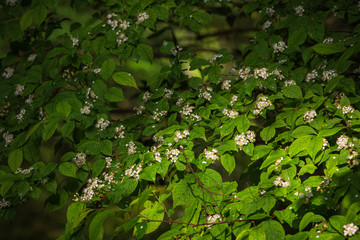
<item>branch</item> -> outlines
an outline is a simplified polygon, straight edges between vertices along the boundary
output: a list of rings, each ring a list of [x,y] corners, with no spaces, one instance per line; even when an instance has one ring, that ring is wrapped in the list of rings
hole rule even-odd
[[[165,206],[159,199],[156,195],[157,194],[153,193],[155,197],[162,206],[164,209],[169,219],[171,220],[171,217],[168,212]]]

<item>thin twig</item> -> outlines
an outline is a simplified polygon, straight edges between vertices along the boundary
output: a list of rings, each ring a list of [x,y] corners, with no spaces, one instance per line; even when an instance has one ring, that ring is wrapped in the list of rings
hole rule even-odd
[[[171,217],[168,212],[165,206],[159,199],[156,195],[157,194],[153,193],[158,202],[161,204],[165,211],[169,219],[171,220]]]

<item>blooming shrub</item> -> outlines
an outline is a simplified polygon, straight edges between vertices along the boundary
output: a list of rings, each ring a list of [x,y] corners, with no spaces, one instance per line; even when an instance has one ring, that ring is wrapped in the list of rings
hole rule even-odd
[[[1,38],[8,48],[1,50],[0,149],[2,159],[0,171],[0,215],[10,222],[17,206],[31,198],[38,199],[44,190],[52,194],[46,203],[51,212],[60,209],[70,202],[64,234],[58,239],[87,239],[118,238],[131,233],[138,239],[157,230],[160,239],[332,239],[359,238],[359,156],[360,108],[359,86],[360,16],[359,1],[251,1],[241,4],[236,1],[161,0],[157,1],[72,1],[68,7],[76,12],[85,9],[93,11],[93,17],[85,20],[62,15],[58,9],[60,1],[7,1],[1,5]],[[258,30],[250,45],[242,50],[241,57],[235,59],[229,49],[220,49],[213,57],[206,59],[193,50],[182,47],[173,39],[168,39],[160,46],[150,47],[152,36],[177,26],[199,34],[212,22],[212,10],[217,8],[256,19]],[[136,81],[133,73],[123,69],[127,60],[152,62],[158,49],[169,60],[160,71],[146,78],[146,82]],[[123,89],[141,92],[131,115],[120,119],[113,114],[126,99]],[[239,181],[226,181],[215,166],[221,165],[229,175],[238,167],[238,163],[247,163]],[[59,161],[49,162],[40,157],[41,145],[54,142]],[[103,222],[111,218],[122,222],[113,232],[104,232]],[[332,30],[332,22],[339,23],[344,31]]]

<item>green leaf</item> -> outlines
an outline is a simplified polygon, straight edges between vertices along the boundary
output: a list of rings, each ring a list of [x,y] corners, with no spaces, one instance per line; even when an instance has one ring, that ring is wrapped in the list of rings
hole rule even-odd
[[[66,122],[61,128],[61,131],[63,138],[68,138],[70,137],[72,133],[75,128],[75,121],[70,121]]]
[[[316,134],[316,132],[312,127],[308,126],[300,126],[298,127],[292,131],[291,136],[295,138],[298,138],[302,136],[307,135]]]
[[[105,94],[105,99],[109,101],[110,102],[115,102],[126,101],[127,99],[123,96],[123,92],[121,88],[117,87],[111,87]]]
[[[266,240],[277,240],[284,239],[285,237],[285,232],[282,226],[278,221],[272,220],[269,220],[262,222],[259,226],[263,228],[265,232],[266,236]]]
[[[198,23],[203,24],[208,24],[212,22],[212,20],[211,15],[206,12],[202,12],[198,11],[197,12],[193,12],[192,15],[192,16]]]
[[[70,115],[71,111],[71,106],[68,102],[64,100],[65,101],[61,101],[57,104],[56,109],[57,112],[62,113],[67,117]]]
[[[109,199],[116,203],[120,202],[123,198],[128,196],[135,191],[136,187],[137,189],[138,182],[132,178],[125,177],[123,181],[118,183],[115,188],[113,188],[111,192],[109,194]]]
[[[325,27],[323,23],[320,23],[312,21],[313,22],[308,23],[307,27],[307,31],[309,38],[310,38],[318,42],[322,42],[322,41],[324,37],[325,31]]]
[[[190,183],[188,179],[183,179],[181,180],[175,184],[172,192],[173,200],[173,208],[177,207],[175,206],[183,205],[187,204],[195,199],[195,198],[189,185],[192,183],[193,183],[193,181],[191,182]]]
[[[22,31],[23,31],[28,28],[31,24],[33,20],[32,19],[32,14],[31,10],[29,10],[23,14],[20,20],[20,26]]]
[[[254,160],[257,160],[263,157],[269,153],[273,148],[271,146],[267,145],[258,145],[260,146],[256,146],[254,150],[254,154],[252,158],[250,159]]]
[[[312,138],[312,136],[310,135],[306,135],[297,139],[290,145],[289,149],[289,153],[290,157],[291,157],[302,151],[307,149],[309,145]]]
[[[326,137],[331,136],[335,134],[344,128],[345,127],[333,127],[335,128],[328,129],[324,129],[319,132],[318,136],[321,137]]]
[[[190,70],[193,70],[201,68],[201,66],[208,65],[210,65],[210,62],[204,59],[197,58],[193,59],[190,63]]]
[[[58,127],[58,122],[51,122],[47,124],[44,128],[42,135],[42,137],[45,142],[51,138],[57,129]]]
[[[290,32],[288,40],[288,43],[289,47],[294,46],[298,46],[304,43],[307,38],[307,34],[305,25],[302,27],[297,28],[295,31]]]
[[[141,43],[139,44],[138,45],[136,49],[139,56],[143,58],[143,59],[149,61],[150,63],[153,59],[153,50],[151,46]]]
[[[96,159],[91,165],[92,178],[93,177],[97,177],[101,172],[104,168],[106,164],[106,160],[102,158],[98,159]]]
[[[221,162],[224,168],[228,171],[229,175],[232,173],[235,168],[235,160],[233,156],[229,154],[223,154],[221,157]]]
[[[272,126],[267,126],[269,127],[265,127],[260,133],[261,138],[266,142],[267,142],[272,138],[275,136],[275,132],[276,132],[274,127]]]
[[[291,86],[287,86],[283,87],[283,93],[285,97],[298,99],[302,99],[302,92],[300,87],[296,85],[289,85]]]
[[[307,212],[303,217],[300,222],[299,229],[299,231],[301,231],[310,223],[317,222],[326,221],[324,217],[320,215],[317,215],[312,212]]]
[[[117,72],[112,75],[112,76],[115,82],[122,85],[134,87],[134,88],[138,89],[136,82],[134,78],[130,73],[124,72]]]
[[[115,69],[115,64],[114,60],[110,59],[109,59],[105,61],[102,65],[100,73],[101,77],[105,80],[108,80],[111,76],[113,73]]]
[[[235,119],[236,126],[237,130],[241,133],[244,132],[244,133],[248,130],[250,126],[250,122],[246,116],[244,115],[242,115],[236,118]]]
[[[314,45],[312,48],[314,51],[320,54],[325,55],[337,53],[341,52],[346,50],[346,48],[343,43],[336,43],[332,44],[326,43],[321,43]]]
[[[101,143],[96,141],[86,141],[77,146],[79,150],[79,151],[84,152],[86,154],[90,154],[95,155],[100,153],[102,148]]]
[[[39,5],[31,11],[32,15],[32,18],[37,26],[39,27],[42,22],[46,19],[47,13],[47,9],[43,4]]]
[[[200,138],[205,140],[206,142],[205,129],[206,128],[200,127],[194,127],[190,132],[190,140],[197,138]]]
[[[141,239],[145,234],[147,230],[147,223],[145,222],[141,222],[137,224],[136,223],[136,228],[135,235],[136,239]]]
[[[348,223],[346,217],[339,215],[335,215],[331,216],[329,220],[332,227],[334,227],[338,232],[343,233],[344,231],[344,230],[343,226],[347,224]]]
[[[105,140],[101,141],[101,153],[106,154],[104,155],[112,156],[112,148],[113,146],[111,141],[109,140]]]
[[[8,160],[8,164],[11,170],[14,172],[21,166],[23,159],[23,153],[21,149],[19,148],[17,149],[16,149],[11,152],[10,152]]]
[[[115,212],[115,209],[108,209],[97,213],[93,219],[92,220],[89,226],[89,239],[92,240],[98,240],[103,239],[103,232],[104,232],[103,228],[103,224],[107,217],[114,212]]]
[[[264,205],[262,207],[264,211],[268,214],[270,214],[271,209],[275,206],[276,202],[276,199],[274,197],[270,196],[265,196],[263,197]]]
[[[147,204],[146,202],[144,206],[148,206],[146,209],[141,212],[142,215],[150,219],[157,220],[160,222],[148,222],[147,227],[146,234],[148,234],[154,231],[159,227],[161,223],[160,221],[163,220],[164,216],[164,209],[162,205],[158,202],[152,203],[150,201],[146,201],[149,203]]]
[[[321,150],[322,150],[323,146],[323,138],[321,137],[317,137],[313,138],[310,144],[311,147],[307,149],[308,152],[312,159],[315,159],[316,154]]]
[[[256,228],[253,228],[250,232],[248,239],[251,240],[253,240],[266,239],[266,235],[264,229],[260,227]]]
[[[314,172],[317,168],[315,165],[311,164],[306,164],[308,165],[304,165],[300,170],[298,174],[298,176],[300,176],[306,173],[308,173],[313,174]]]
[[[73,163],[69,162],[66,162],[59,165],[59,172],[65,176],[67,176],[77,178],[76,173],[77,170],[75,165]]]

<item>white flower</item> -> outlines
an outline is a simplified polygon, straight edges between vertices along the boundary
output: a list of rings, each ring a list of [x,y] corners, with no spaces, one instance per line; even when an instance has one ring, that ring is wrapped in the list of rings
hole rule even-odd
[[[253,111],[254,115],[258,115],[267,107],[272,105],[271,101],[270,100],[269,101],[267,96],[259,96],[256,102],[256,105],[254,110]]]
[[[174,148],[172,149],[167,149],[165,154],[166,154],[167,159],[168,159],[172,160],[170,161],[174,163],[178,160],[178,154],[179,156],[180,152],[178,149]]]
[[[345,135],[342,135],[337,139],[336,144],[339,146],[337,147],[340,151],[340,149],[345,149],[349,147],[348,145],[349,137]]]
[[[228,104],[231,106],[235,105],[234,104],[238,99],[239,98],[235,95],[233,95],[230,103]]]
[[[165,94],[165,97],[169,99],[171,99],[172,95],[173,95],[173,91],[169,89],[165,88],[164,90]]]
[[[0,202],[0,209],[7,208],[11,206],[12,205],[10,201],[7,201],[4,197]]]
[[[265,31],[267,31],[267,30],[272,24],[272,22],[268,21],[267,20],[264,24],[262,29]]]
[[[135,168],[135,164],[133,165],[128,169],[125,171],[125,175],[130,177],[134,177],[137,181],[139,179],[139,175],[142,169],[142,166],[140,165],[136,167],[136,170]]]
[[[12,77],[14,73],[14,68],[8,67],[7,67],[2,74],[2,76],[6,79],[8,79]]]
[[[246,145],[250,142],[255,142],[256,138],[255,132],[250,130],[246,132],[246,136],[244,132],[243,132],[239,135],[235,136],[235,139],[234,139],[236,143],[239,147],[240,150],[242,150],[242,147]]]
[[[33,101],[33,94],[30,94],[26,100],[25,101],[26,104],[31,104]]]
[[[74,37],[71,35],[70,36],[71,41],[72,39],[73,47],[75,46],[78,46],[79,44],[79,39]]]
[[[330,37],[325,39],[324,38],[323,43],[327,43],[332,44],[333,42],[333,38]]]
[[[81,152],[79,153],[77,153],[75,157],[74,159],[73,157],[73,160],[78,167],[81,167],[86,164],[86,154]]]
[[[9,146],[9,144],[13,141],[14,137],[14,135],[10,133],[7,131],[7,132],[3,134],[3,138],[5,141],[5,147]]]
[[[211,60],[209,60],[211,64],[212,63],[218,59],[218,58],[222,58],[224,56],[221,54],[215,54]]]
[[[308,111],[304,114],[303,119],[308,123],[312,122],[314,119],[314,118],[317,114],[315,110],[310,110]]]
[[[109,14],[107,16],[107,22],[112,28],[113,31],[116,27],[117,29],[118,24],[118,20],[115,18],[117,18],[117,14],[113,13]]]
[[[97,128],[101,131],[105,130],[110,124],[110,121],[108,120],[103,119],[105,118],[100,118],[97,123],[95,127]]]
[[[343,106],[342,109],[342,113],[345,114],[352,113],[356,110],[351,106]]]
[[[139,14],[137,18],[137,21],[140,23],[144,22],[145,20],[149,19],[149,15],[145,12],[143,12]]]
[[[275,12],[276,11],[272,8],[268,8],[266,9],[266,13],[270,18]]]
[[[279,41],[278,43],[274,43],[272,47],[273,47],[274,51],[274,53],[280,53],[284,51],[285,51],[285,50],[287,47],[286,43],[283,41]]]
[[[6,5],[11,6],[15,6],[17,4],[18,0],[6,0]]]
[[[295,13],[297,16],[303,16],[304,11],[305,11],[303,7],[304,6],[297,6],[295,9],[294,7]]]
[[[101,68],[97,68],[92,71],[96,74],[99,74],[101,72]]]
[[[177,106],[181,106],[184,102],[185,101],[181,98],[179,98],[176,103]]]
[[[32,62],[34,61],[37,56],[37,54],[32,54],[28,56],[27,61]]]
[[[80,109],[80,113],[82,114],[89,115],[91,112],[90,108],[93,107],[93,104],[86,102],[85,103],[86,105],[82,108]]]
[[[146,91],[143,96],[143,99],[145,102],[149,100],[151,96],[149,92],[147,91]]]
[[[116,127],[115,130],[115,139],[120,138],[124,138],[125,136],[124,137],[125,133],[125,128],[122,124],[120,127]]]
[[[313,82],[316,80],[314,79],[318,77],[318,74],[316,70],[312,70],[309,74],[308,72],[305,79],[306,82],[310,82],[312,80]]]
[[[20,123],[21,123],[26,112],[26,110],[25,109],[21,109],[19,115],[18,113],[15,117],[17,118],[19,124]]]
[[[121,33],[120,32],[118,39],[117,37],[117,42],[118,46],[127,41],[128,39],[128,38],[125,34]]]
[[[232,80],[225,80],[222,84],[221,89],[225,90],[229,90],[231,87],[231,83],[230,85],[231,81]]]
[[[335,70],[326,70],[328,71],[323,71],[322,78],[323,81],[329,81],[333,78],[337,76],[338,76],[338,75]]]
[[[128,155],[131,155],[136,153],[137,152],[136,149],[137,148],[133,141],[130,141],[128,145],[127,143],[126,146],[128,146]]]
[[[24,90],[24,86],[20,84],[17,84],[15,92],[14,91],[15,96],[22,96]]]
[[[134,109],[135,110],[137,115],[141,115],[143,112],[144,109],[145,111],[145,107],[142,105],[138,106],[135,106]]]
[[[358,227],[352,223],[348,223],[350,224],[347,224],[343,226],[344,230],[344,236],[351,236],[355,235],[355,234],[359,229],[359,227]]]
[[[284,82],[284,85],[287,86],[293,85],[297,85],[295,81],[293,80],[288,80]]]
[[[210,159],[214,162],[219,159],[219,156],[216,155],[218,152],[215,148],[210,151],[205,149],[204,150],[205,158],[209,160]]]
[[[126,30],[130,25],[130,23],[124,20],[120,20],[120,22],[119,26],[122,30]]]

